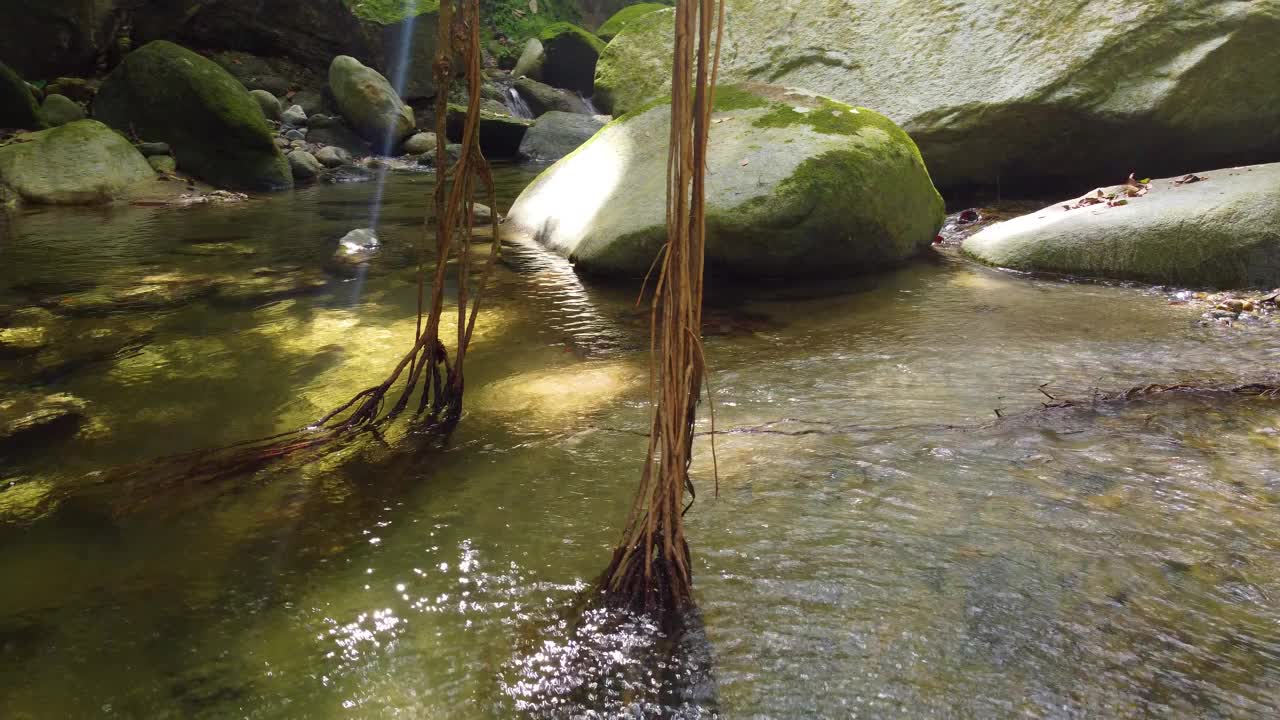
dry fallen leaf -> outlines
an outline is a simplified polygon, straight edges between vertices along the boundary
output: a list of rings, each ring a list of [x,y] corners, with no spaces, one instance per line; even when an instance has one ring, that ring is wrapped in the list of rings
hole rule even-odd
[[[746,166],[750,163],[748,159],[744,159],[740,162],[740,166]]]

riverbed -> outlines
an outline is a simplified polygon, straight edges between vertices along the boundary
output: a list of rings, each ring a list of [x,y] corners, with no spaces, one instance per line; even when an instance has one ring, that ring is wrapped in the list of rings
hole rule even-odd
[[[0,222],[0,308],[40,319],[59,342],[83,348],[107,336],[125,339],[71,361],[6,358],[3,392],[69,393],[88,403],[77,435],[26,448],[0,469],[0,717],[484,718],[565,713],[526,690],[557,673],[556,617],[604,568],[635,489],[646,438],[648,327],[637,284],[608,285],[577,276],[566,262],[525,244],[509,246],[483,307],[468,367],[467,414],[445,448],[417,449],[412,434],[363,443],[309,463],[216,483],[174,487],[138,479],[112,484],[109,468],[301,427],[386,374],[414,337],[417,248],[431,175],[389,173],[376,222],[384,247],[368,269],[351,278],[325,272],[339,237],[372,223],[375,184],[326,185],[224,206],[185,208],[29,209]],[[713,697],[668,711],[689,717],[1147,717],[1264,718],[1280,703],[1280,403],[1256,398],[1172,394],[1119,403],[1090,403],[1096,393],[1153,383],[1240,384],[1275,377],[1280,341],[1275,328],[1201,325],[1200,308],[1168,301],[1173,290],[1010,275],[937,252],[896,273],[786,287],[717,285],[707,311],[706,343],[715,413],[718,481],[711,465],[707,417],[693,467],[700,494],[687,518],[714,684]],[[534,171],[501,169],[499,209],[507,208]],[[276,294],[243,290],[246,278],[307,277]],[[138,285],[164,286],[159,301],[124,303]],[[601,692],[602,717],[625,706],[633,694]],[[525,657],[546,636],[546,663]]]

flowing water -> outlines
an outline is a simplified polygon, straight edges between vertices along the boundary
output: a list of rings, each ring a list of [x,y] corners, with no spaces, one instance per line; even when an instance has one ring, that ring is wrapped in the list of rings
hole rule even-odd
[[[572,715],[575,701],[612,716],[670,673],[628,665],[627,646],[646,631],[626,625],[567,639],[557,615],[604,568],[637,480],[646,424],[647,313],[634,307],[635,286],[609,287],[577,278],[564,262],[529,248],[511,248],[482,311],[468,374],[467,415],[447,448],[413,451],[413,437],[366,442],[315,462],[215,484],[177,486],[98,471],[164,454],[241,440],[305,424],[386,373],[414,334],[415,251],[430,175],[390,174],[377,226],[383,249],[358,280],[320,274],[342,235],[370,224],[369,185],[322,186],[229,206],[197,208],[32,209],[0,222],[0,320],[44,326],[54,345],[4,361],[0,392],[68,392],[89,403],[79,435],[27,446],[0,465],[0,718],[471,718]],[[1075,718],[1079,717],[1266,718],[1280,701],[1280,403],[1250,398],[1179,396],[1042,411],[1043,391],[1075,399],[1149,382],[1247,382],[1274,372],[1280,349],[1276,328],[1199,327],[1198,312],[1152,290],[1013,277],[940,255],[891,275],[798,288],[719,287],[708,311],[707,345],[716,412],[719,497],[715,498],[707,435],[697,449],[698,500],[688,518],[714,688],[671,714],[733,717]],[[633,679],[577,688],[575,666],[594,663]],[[258,292],[260,279],[305,278],[304,294]],[[500,173],[504,208],[531,174],[511,168]]]

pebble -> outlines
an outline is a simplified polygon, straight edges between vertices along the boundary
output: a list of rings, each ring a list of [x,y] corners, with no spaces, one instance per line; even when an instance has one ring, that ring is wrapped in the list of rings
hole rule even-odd
[[[303,130],[297,129],[291,129],[284,134],[284,137],[290,140],[294,140],[298,141],[305,140],[306,134]]]

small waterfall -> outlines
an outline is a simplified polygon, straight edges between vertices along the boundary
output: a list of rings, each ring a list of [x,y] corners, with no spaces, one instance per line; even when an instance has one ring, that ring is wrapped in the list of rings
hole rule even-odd
[[[529,106],[514,87],[510,87],[507,91],[505,104],[513,117],[525,119],[533,119],[534,115]]]
[[[578,94],[590,115],[597,115],[601,114],[597,107],[593,103],[591,98],[587,97],[581,93]]]

